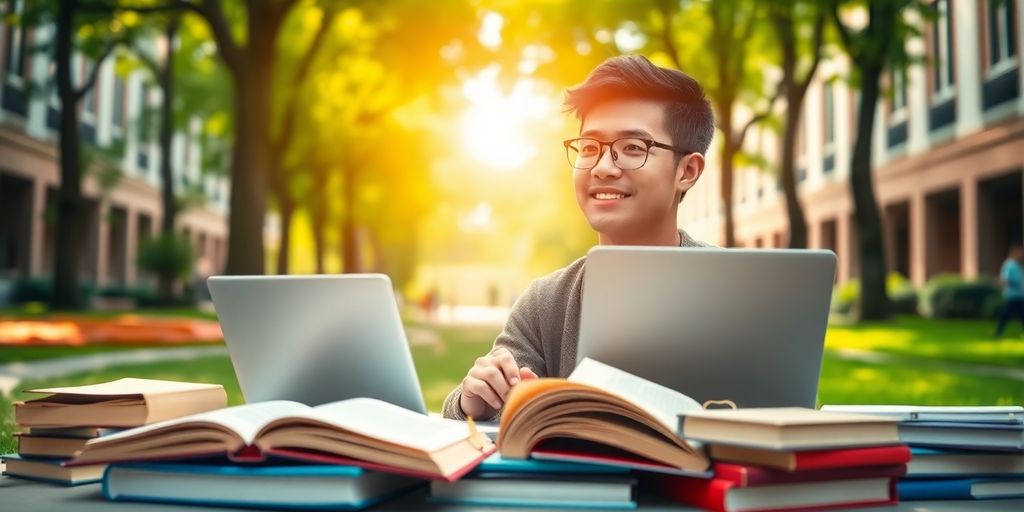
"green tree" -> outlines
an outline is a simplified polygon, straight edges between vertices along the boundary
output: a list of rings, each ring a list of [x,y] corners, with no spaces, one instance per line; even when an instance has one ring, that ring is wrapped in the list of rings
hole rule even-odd
[[[768,4],[769,19],[780,50],[780,66],[782,73],[779,86],[786,105],[782,137],[780,142],[779,180],[784,194],[789,230],[788,247],[793,248],[806,248],[808,243],[808,233],[807,222],[797,192],[795,170],[795,149],[805,95],[819,65],[823,43],[826,8],[818,2],[795,0],[774,0]],[[810,32],[810,39],[801,36]]]
[[[79,291],[79,275],[84,214],[83,209],[82,182],[84,167],[79,129],[79,103],[94,86],[101,65],[119,45],[129,44],[138,35],[135,27],[108,13],[97,13],[90,10],[91,3],[86,0],[53,0],[29,4],[16,22],[26,27],[51,23],[56,27],[50,44],[54,57],[56,90],[60,104],[59,137],[58,147],[61,183],[58,195],[54,272],[54,290],[50,307],[57,309],[76,309],[82,306]],[[72,71],[72,55],[77,52],[85,56],[90,63],[88,74],[76,81]]]
[[[859,84],[861,93],[857,111],[857,128],[851,163],[850,178],[858,236],[858,253],[860,260],[862,291],[860,297],[860,315],[862,320],[880,320],[889,317],[890,304],[886,289],[886,268],[883,222],[874,190],[871,156],[876,105],[882,94],[882,79],[884,70],[891,69],[899,73],[905,73],[906,68],[916,57],[909,54],[905,44],[908,39],[920,35],[920,28],[908,21],[908,13],[915,11],[927,18],[933,15],[933,7],[921,0],[871,0],[864,2],[850,2],[831,0],[831,16],[843,49],[850,58],[853,74],[851,78],[855,84]],[[852,28],[844,19],[844,14],[856,9],[866,17],[866,25],[861,28]]]

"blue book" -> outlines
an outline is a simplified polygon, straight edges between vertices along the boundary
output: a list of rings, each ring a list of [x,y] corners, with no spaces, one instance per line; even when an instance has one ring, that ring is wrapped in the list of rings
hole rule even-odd
[[[4,475],[13,477],[46,482],[70,486],[95,483],[99,482],[107,465],[102,464],[67,467],[62,466],[63,459],[26,458],[16,454],[8,454],[0,456],[5,464]]]
[[[1011,451],[1024,451],[1024,425],[1013,424],[948,422],[918,422],[914,423],[902,423],[899,428],[900,442],[914,446]]]
[[[355,510],[365,508],[422,486],[424,480],[341,465],[285,465],[267,464],[250,466],[219,463],[123,463],[111,465],[104,474],[102,488],[103,494],[108,500],[151,502],[190,505],[227,506],[305,510],[334,509]]]
[[[974,500],[1024,497],[1024,478],[1005,478],[983,479],[905,479],[898,482],[897,487],[900,501],[931,500]]]
[[[968,450],[933,449],[914,446],[911,450],[911,459],[907,466],[907,478],[959,477],[963,478],[1020,476],[1024,478],[1024,453]]]
[[[595,474],[628,475],[630,471],[627,467],[610,465],[536,459],[520,459],[504,458],[497,452],[482,461],[468,477],[486,473],[522,474],[524,475],[569,474],[586,475]]]
[[[431,481],[428,502],[474,506],[566,508],[634,509],[637,505],[632,492],[635,482],[628,467],[573,462],[530,459],[508,459],[495,454],[486,459],[472,472],[456,482]]]

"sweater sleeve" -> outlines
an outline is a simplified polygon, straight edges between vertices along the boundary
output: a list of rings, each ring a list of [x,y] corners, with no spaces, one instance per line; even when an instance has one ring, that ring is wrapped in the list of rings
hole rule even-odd
[[[504,328],[495,340],[492,349],[505,348],[513,355],[519,367],[527,366],[541,377],[545,377],[547,372],[543,354],[538,315],[542,312],[539,304],[543,302],[540,296],[538,283],[534,282],[516,301]],[[443,407],[443,417],[462,420],[466,419],[460,405],[462,387],[461,382],[445,399]],[[492,421],[500,417],[500,412],[492,418],[474,418],[483,421]]]

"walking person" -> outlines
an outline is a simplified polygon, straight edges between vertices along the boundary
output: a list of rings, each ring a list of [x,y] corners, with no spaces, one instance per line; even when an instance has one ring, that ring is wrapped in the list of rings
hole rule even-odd
[[[1024,246],[1018,244],[1011,247],[1009,254],[1001,269],[1000,276],[1000,282],[1002,286],[1003,302],[1002,310],[999,315],[995,335],[995,339],[1000,339],[1008,322],[1013,315],[1019,318],[1024,329],[1024,270],[1021,265],[1024,261]]]

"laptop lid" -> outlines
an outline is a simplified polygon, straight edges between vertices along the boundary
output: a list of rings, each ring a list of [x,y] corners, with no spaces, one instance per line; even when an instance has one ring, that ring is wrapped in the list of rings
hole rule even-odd
[[[577,362],[587,356],[677,390],[699,401],[729,399],[741,407],[815,406],[824,342],[836,264],[835,254],[824,250],[760,250],[659,247],[597,246],[588,253],[583,284],[581,319]]]
[[[378,398],[423,414],[427,411],[389,277],[381,274],[348,274],[344,275],[280,276],[215,276],[207,280],[240,387],[247,402],[283,399],[315,405],[356,397]]]

